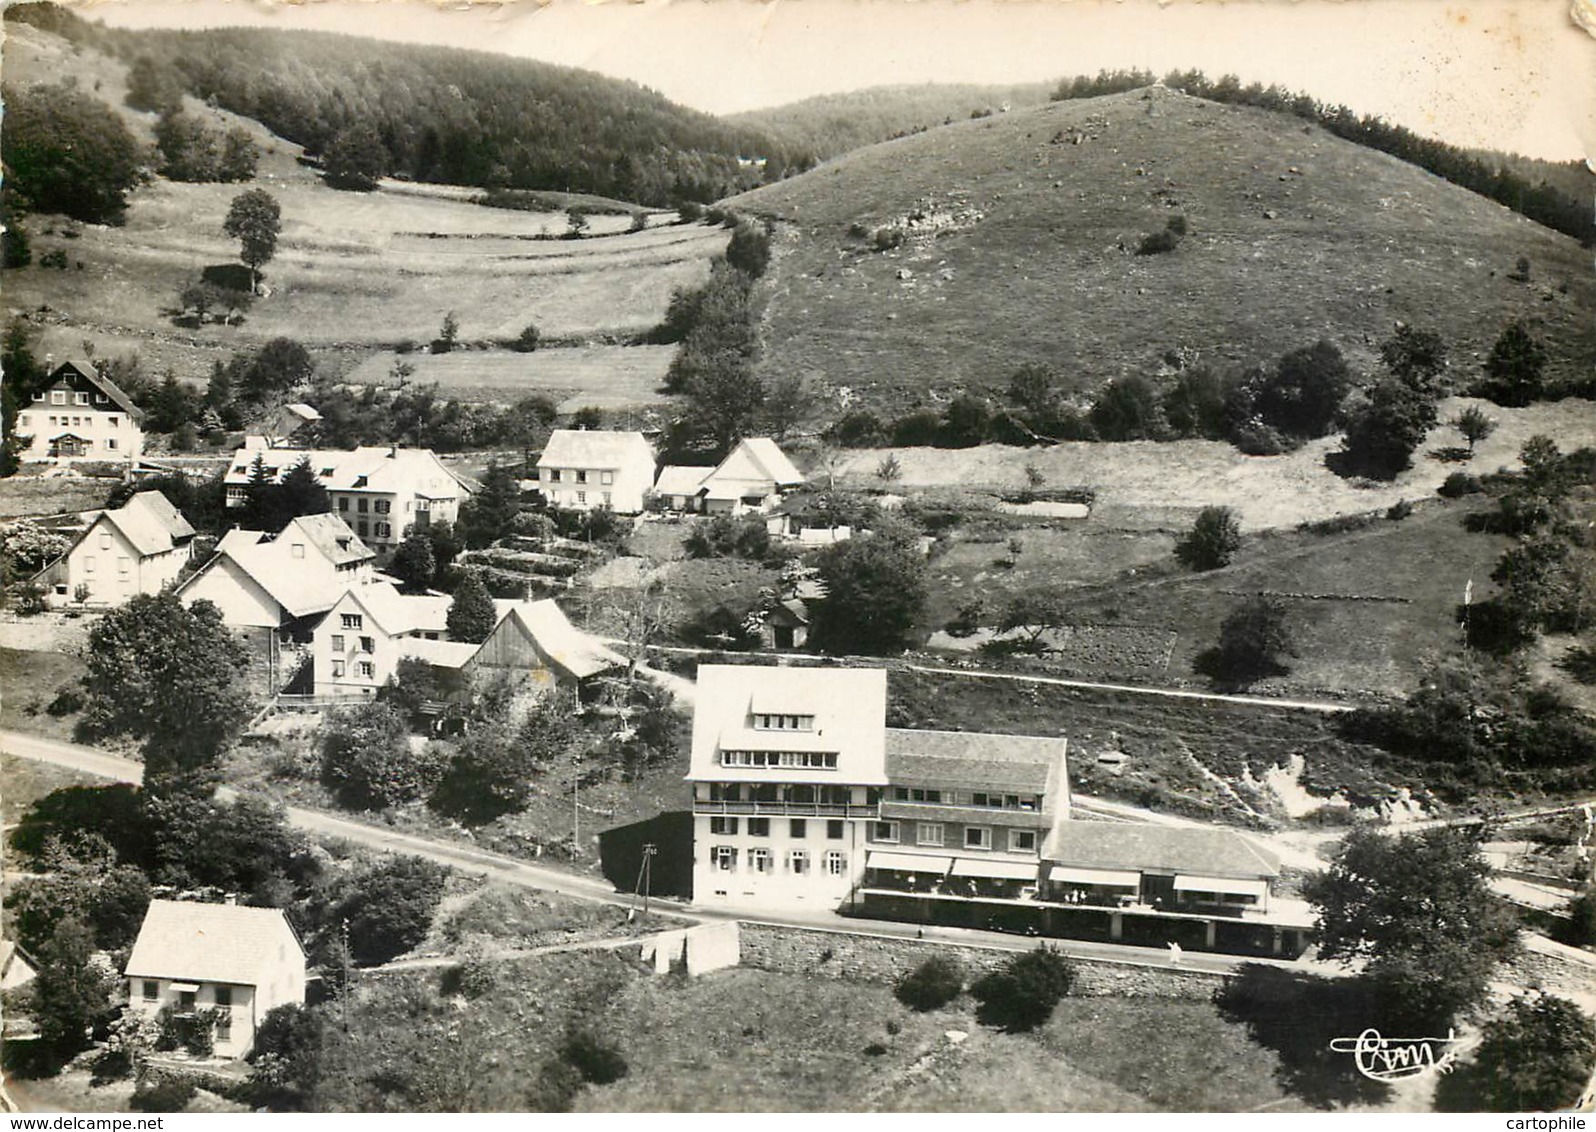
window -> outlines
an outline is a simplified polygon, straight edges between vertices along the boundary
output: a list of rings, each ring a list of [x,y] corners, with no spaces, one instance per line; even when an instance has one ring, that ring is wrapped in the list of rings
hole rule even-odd
[[[360,647],[360,651],[367,653],[374,653],[374,638],[367,636],[361,636],[359,639]]]
[[[51,405],[63,405],[67,404],[67,395],[65,391],[61,390],[56,390],[51,392]]]
[[[345,629],[360,629],[363,625],[363,615],[346,613],[341,615],[342,619],[342,627]]]
[[[989,849],[991,845],[991,831],[989,827],[970,826],[965,828],[964,848]]]
[[[118,441],[114,438],[108,438],[105,442],[107,449],[113,451],[118,448]]]
[[[349,501],[348,497],[340,496],[337,501],[337,507],[338,511],[347,513],[349,509]]]
[[[375,501],[375,511],[379,514],[387,514],[391,512],[391,501],[386,499],[380,499]]]
[[[382,539],[387,539],[391,537],[391,524],[384,522],[375,523],[375,537]]]
[[[971,801],[971,805],[993,808],[1003,808],[1003,796],[997,794],[973,793]]]
[[[86,406],[90,404],[89,396],[87,392],[78,391],[75,396],[75,403],[80,406]]]
[[[229,986],[217,986],[214,990],[214,1002],[216,1006],[221,1008],[230,1009],[232,1005],[232,988]]]
[[[811,715],[796,715],[761,713],[754,716],[754,729],[759,730],[791,730],[812,731],[815,717]]]
[[[196,1007],[196,996],[197,992],[189,990],[179,991],[178,1006],[178,1013],[193,1014]]]
[[[872,839],[879,842],[888,843],[897,843],[899,839],[899,826],[897,822],[887,821],[879,821],[872,824]]]
[[[112,542],[112,536],[107,532],[102,532],[99,538],[99,544],[101,549],[110,549]]]
[[[1009,852],[1033,852],[1036,847],[1036,833],[1032,830],[1021,830],[1015,829],[1009,831]]]
[[[612,493],[607,491],[602,493],[602,501],[605,506],[610,506],[612,503]]]
[[[24,428],[29,427],[31,418],[29,414],[22,414],[19,418],[19,425]]]
[[[737,835],[739,827],[739,819],[735,817],[716,816],[710,818],[710,830],[712,834],[723,835]]]
[[[357,510],[361,513],[366,513],[369,511],[370,501],[367,497],[360,497],[357,502]]]
[[[833,850],[826,853],[826,868],[828,875],[835,876],[845,875],[847,862],[846,854]]]
[[[942,791],[917,788],[894,787],[894,798],[898,801],[904,801],[938,803],[942,801]]]
[[[944,828],[942,823],[918,823],[916,834],[917,844],[922,846],[941,847],[944,843]]]
[[[768,837],[770,833],[770,818],[750,817],[748,823],[748,835],[759,837]]]
[[[791,752],[722,750],[721,755],[721,765],[740,767],[774,767],[808,769],[837,769],[838,754],[834,752]]]
[[[614,473],[611,471],[602,471],[600,481],[602,485],[612,485],[614,481]]]
[[[549,482],[554,483],[558,483],[562,482],[562,473],[560,469],[550,469],[549,474]]]
[[[345,650],[345,637],[341,634],[336,634],[331,636],[331,649],[334,654],[342,654]]]
[[[366,519],[361,519],[357,521],[357,532],[360,536],[365,537],[369,535],[369,525]]]
[[[37,392],[32,395],[32,400],[37,403],[45,401],[45,392]]]
[[[89,556],[84,559],[84,568],[86,573],[93,573],[95,570],[95,559],[93,556]]]
[[[118,561],[118,571],[120,575],[126,575],[130,574],[131,564],[130,558],[126,556],[119,556]]]
[[[767,873],[772,871],[772,854],[769,849],[756,847],[749,850],[749,860],[752,867],[757,873]]]
[[[366,678],[370,678],[374,677],[374,665],[370,662],[360,662],[357,666],[357,670],[360,676]]]
[[[788,852],[788,866],[790,871],[795,874],[802,875],[808,874],[810,869],[809,852],[804,849],[795,849]]]
[[[735,868],[737,856],[737,850],[734,846],[713,846],[712,853],[712,859],[719,870],[729,871]]]
[[[803,819],[791,819],[789,822],[789,836],[794,839],[802,839],[806,837],[807,827],[807,822]]]
[[[575,482],[578,484],[586,484],[588,481],[588,473],[584,470],[578,470],[575,474]]]
[[[119,417],[115,415],[108,416],[108,420],[109,425],[114,428],[119,426]]]
[[[845,823],[841,820],[828,820],[827,825],[827,838],[833,840],[839,840],[844,838],[844,829]]]
[[[587,500],[587,493],[584,491],[577,491],[575,494],[577,504],[585,504]]]
[[[331,662],[331,674],[335,679],[344,677],[346,669],[345,662],[340,659],[336,659]]]
[[[291,557],[295,559],[303,559],[305,556],[305,546],[301,543],[295,543],[291,545]]]
[[[153,980],[142,980],[142,997],[145,1002],[153,1002],[158,1000],[159,992],[159,985],[157,981]]]

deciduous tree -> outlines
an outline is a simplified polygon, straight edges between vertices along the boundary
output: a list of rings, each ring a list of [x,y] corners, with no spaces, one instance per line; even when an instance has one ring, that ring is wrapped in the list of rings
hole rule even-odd
[[[1222,623],[1218,645],[1199,662],[1223,688],[1245,688],[1266,677],[1287,672],[1283,659],[1292,654],[1292,641],[1286,622],[1286,609],[1280,599],[1269,595],[1259,594],[1245,600],[1228,615]]]
[[[815,563],[828,594],[813,612],[814,632],[817,643],[829,653],[897,654],[909,645],[926,600],[925,562],[910,534],[898,536],[880,531],[856,536],[824,550]]]
[[[457,641],[479,643],[485,640],[492,631],[497,619],[493,602],[478,571],[466,571],[454,594],[447,616],[447,627],[451,638]]]
[[[251,269],[251,292],[258,290],[259,269],[273,258],[281,228],[281,209],[275,198],[262,189],[251,189],[240,194],[233,199],[223,226],[224,233],[241,241],[240,259]]]
[[[1505,1014],[1485,1024],[1480,1041],[1468,1063],[1442,1080],[1437,1090],[1438,1111],[1499,1112],[1548,1112],[1571,1109],[1581,1096],[1596,1060],[1596,1025],[1573,1001],[1534,991],[1513,999]]]
[[[1230,507],[1208,506],[1200,512],[1191,530],[1176,543],[1175,552],[1177,560],[1190,569],[1201,571],[1212,570],[1228,565],[1242,544],[1240,519]]]
[[[1451,828],[1438,828],[1400,837],[1368,829],[1354,829],[1337,849],[1331,868],[1306,882],[1303,895],[1316,908],[1319,955],[1326,960],[1364,963],[1364,976],[1378,987],[1394,1023],[1445,1026],[1457,1013],[1483,1000],[1495,964],[1514,950],[1517,931],[1513,917],[1487,887],[1489,870],[1471,833]]]

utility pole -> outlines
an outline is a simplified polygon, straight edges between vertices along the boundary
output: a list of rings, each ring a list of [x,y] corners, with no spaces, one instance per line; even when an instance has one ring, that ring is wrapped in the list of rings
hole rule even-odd
[[[651,893],[651,865],[652,859],[658,852],[657,845],[651,841],[642,845],[642,859],[640,865],[638,881],[634,886],[634,895],[641,893],[643,900],[643,912],[648,913]]]
[[[348,1015],[348,999],[350,988],[350,954],[348,921],[345,917],[340,924],[342,981],[339,992],[340,1011],[343,1028],[346,1034],[349,1032]]]
[[[580,856],[581,848],[579,826],[579,790],[581,759],[581,754],[579,750],[575,756],[573,770],[573,856]]]

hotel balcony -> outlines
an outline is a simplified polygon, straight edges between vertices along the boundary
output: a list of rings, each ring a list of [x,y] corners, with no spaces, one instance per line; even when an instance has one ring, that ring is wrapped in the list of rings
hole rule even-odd
[[[735,801],[698,799],[693,802],[693,814],[716,815],[750,815],[754,816],[877,819],[878,805],[771,801]]]

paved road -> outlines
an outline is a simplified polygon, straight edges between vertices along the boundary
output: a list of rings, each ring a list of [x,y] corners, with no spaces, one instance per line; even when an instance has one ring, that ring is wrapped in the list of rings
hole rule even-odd
[[[637,897],[615,891],[608,882],[446,842],[401,833],[385,827],[299,807],[286,808],[290,825],[321,837],[334,837],[380,850],[406,853],[511,884],[622,907],[635,907]],[[756,918],[738,910],[697,907],[655,897],[652,908],[659,913],[698,922],[738,920],[897,938],[920,938],[1022,951],[1037,946],[1036,938],[969,929],[860,919],[831,912],[763,914]],[[19,757],[46,762],[117,781],[139,783],[143,772],[140,763],[88,747],[39,738],[11,731],[0,731],[0,750]],[[1249,962],[1264,962],[1296,969],[1333,973],[1339,969],[1286,960],[1255,960],[1242,957],[1186,952],[1177,963],[1163,949],[1063,939],[1058,943],[1079,957],[1138,963],[1165,969],[1227,972]]]

